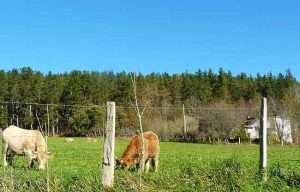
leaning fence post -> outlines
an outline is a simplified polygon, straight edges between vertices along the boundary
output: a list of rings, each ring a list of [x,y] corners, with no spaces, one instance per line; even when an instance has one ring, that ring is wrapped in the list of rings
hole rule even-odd
[[[115,159],[114,155],[115,147],[115,102],[107,102],[107,120],[106,124],[104,137],[103,152],[103,156],[102,165],[103,169],[102,178],[102,184],[104,188],[109,188],[113,187],[114,179],[114,169]]]
[[[48,144],[49,128],[50,119],[49,114],[49,106],[47,103],[46,107],[47,113],[47,123],[46,130],[47,128],[46,135],[46,139],[47,151],[48,149]],[[47,192],[50,192],[50,186],[49,179],[50,181],[49,176],[49,167],[48,160],[46,164],[47,172]]]
[[[260,161],[259,166],[261,175],[263,180],[266,181],[267,179],[267,140],[267,98],[263,98],[262,101],[261,107],[260,122],[260,144]]]
[[[183,126],[184,130],[183,128],[184,135],[184,139],[187,140],[187,134],[186,119],[185,112],[185,108],[184,103],[182,107],[183,119]]]

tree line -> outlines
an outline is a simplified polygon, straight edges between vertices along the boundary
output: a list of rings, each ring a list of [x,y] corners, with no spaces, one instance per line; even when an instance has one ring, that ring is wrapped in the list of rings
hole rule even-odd
[[[15,124],[30,129],[43,129],[54,135],[74,135],[101,134],[101,129],[105,122],[105,105],[107,101],[115,101],[117,105],[117,133],[121,135],[137,127],[136,115],[133,106],[134,96],[129,73],[74,71],[67,73],[50,73],[45,74],[39,71],[35,71],[28,67],[18,69],[13,69],[9,71],[0,70],[0,126],[4,127],[10,124]],[[150,119],[159,117],[163,120],[175,122],[181,115],[181,107],[183,103],[189,108],[203,106],[213,107],[218,105],[224,107],[236,107],[243,106],[248,107],[256,105],[262,96],[267,96],[273,102],[276,109],[293,106],[294,114],[298,111],[297,102],[299,84],[289,69],[284,73],[275,74],[270,73],[253,76],[245,73],[234,75],[229,71],[221,69],[216,73],[211,70],[189,73],[173,74],[163,73],[137,74],[136,78],[138,94],[140,105],[149,108],[146,116]],[[48,106],[48,114],[46,105],[34,105],[34,103],[45,104],[58,104]],[[172,108],[177,110],[170,111],[165,111]],[[50,124],[47,123],[47,118],[50,118]]]

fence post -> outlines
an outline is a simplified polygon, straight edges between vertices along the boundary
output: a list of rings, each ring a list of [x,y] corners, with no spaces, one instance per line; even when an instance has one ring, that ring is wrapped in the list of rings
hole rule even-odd
[[[47,103],[46,107],[47,113],[47,136],[49,136],[50,125],[50,121],[49,110],[49,106]]]
[[[184,139],[187,140],[187,131],[186,122],[185,111],[185,107],[183,103],[183,109],[182,107],[183,113],[183,125],[184,131],[183,129],[184,133]]]
[[[47,129],[46,134],[46,138],[47,152],[48,150],[48,144],[49,128],[50,119],[49,114],[49,106],[47,103],[46,107],[47,115],[47,126],[45,128]],[[46,164],[47,174],[47,192],[50,192],[50,184],[49,171],[49,167],[48,160]]]
[[[267,145],[267,112],[267,98],[263,98],[262,101],[261,107],[260,122],[260,132],[259,136],[260,140],[260,161],[259,166],[262,179],[265,181],[267,180]]]
[[[32,107],[30,103],[29,108],[30,122],[30,129],[33,130],[33,125],[32,112]]]
[[[102,184],[104,188],[109,188],[113,187],[114,181],[114,169],[115,159],[114,155],[115,147],[115,102],[107,102],[107,121],[105,129],[104,141],[103,148],[103,156],[102,165],[103,169],[102,178]]]

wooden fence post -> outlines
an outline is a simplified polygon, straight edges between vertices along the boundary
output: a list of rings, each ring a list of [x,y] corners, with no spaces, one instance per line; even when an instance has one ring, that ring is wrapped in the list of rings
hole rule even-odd
[[[29,108],[30,122],[30,129],[33,130],[33,125],[32,112],[32,107],[30,103]]]
[[[46,138],[45,136],[46,140],[47,149],[48,151],[48,144],[49,128],[50,119],[49,114],[49,106],[47,103],[46,107],[47,115],[47,126],[44,128],[47,130],[46,133]],[[47,174],[47,192],[50,192],[50,186],[49,171],[49,167],[48,160],[46,164]]]
[[[113,187],[114,181],[114,174],[115,156],[114,157],[115,146],[115,102],[107,102],[107,121],[105,129],[104,141],[103,148],[103,156],[102,165],[103,169],[102,178],[102,184],[104,188],[109,188]]]
[[[267,98],[263,98],[262,101],[261,107],[260,122],[260,132],[259,136],[260,140],[260,161],[259,166],[261,175],[263,180],[266,181],[267,179],[267,140],[267,116]]]
[[[46,107],[47,113],[47,136],[49,136],[50,125],[50,121],[49,110],[49,106],[47,103]]]
[[[186,122],[185,111],[185,107],[183,103],[182,113],[183,111],[183,125],[184,131],[183,129],[184,135],[184,139],[187,140],[187,131]]]

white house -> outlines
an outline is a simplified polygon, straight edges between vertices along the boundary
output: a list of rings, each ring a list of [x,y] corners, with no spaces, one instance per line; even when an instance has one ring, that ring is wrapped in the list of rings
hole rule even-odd
[[[277,116],[270,118],[268,118],[268,122],[267,127],[269,136],[271,134],[277,135],[279,139],[283,141],[285,143],[290,144],[293,142],[292,135],[292,128],[291,123],[289,119],[283,118]],[[254,118],[248,117],[248,118],[245,125],[245,130],[248,135],[250,138],[251,139],[259,139],[259,134],[260,122],[261,121]]]

